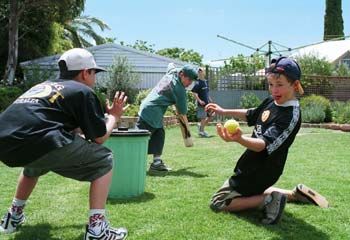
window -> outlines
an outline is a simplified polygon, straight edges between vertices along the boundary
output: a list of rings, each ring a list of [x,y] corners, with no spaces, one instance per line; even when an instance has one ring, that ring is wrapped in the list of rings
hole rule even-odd
[[[350,58],[346,58],[344,59],[343,59],[339,62],[342,64],[344,64],[348,66],[349,69],[350,67]]]

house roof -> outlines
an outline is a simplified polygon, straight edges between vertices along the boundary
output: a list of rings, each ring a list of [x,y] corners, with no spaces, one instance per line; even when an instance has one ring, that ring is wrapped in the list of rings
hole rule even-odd
[[[349,51],[350,51],[350,39],[347,40],[329,41],[305,47],[298,50],[291,55],[293,57],[297,57],[305,55],[315,55],[319,57],[324,58],[328,61],[332,63],[334,63],[335,62]]]
[[[176,67],[182,66],[188,63],[151,53],[143,51],[113,43],[106,44],[95,46],[87,48],[94,56],[96,61],[99,66],[107,68],[107,67],[111,66],[115,57],[123,56],[127,57],[129,62],[133,67],[135,72],[151,71],[154,72],[166,72],[167,67],[169,63],[174,63]],[[61,55],[62,54],[56,54],[56,55],[45,57],[40,58],[20,63],[21,66],[25,68],[34,65],[39,65],[43,67],[48,67],[58,69],[57,62]]]

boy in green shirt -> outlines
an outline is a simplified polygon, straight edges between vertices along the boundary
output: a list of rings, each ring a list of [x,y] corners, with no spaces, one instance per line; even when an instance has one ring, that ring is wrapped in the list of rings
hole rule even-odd
[[[186,118],[187,110],[187,98],[186,89],[190,88],[198,77],[197,70],[188,65],[186,65],[180,69],[172,68],[162,78],[143,101],[140,107],[139,118],[136,126],[140,129],[146,129],[151,132],[151,136],[148,147],[148,154],[153,154],[153,161],[150,167],[149,172],[156,175],[165,174],[170,170],[164,163],[161,158],[162,152],[164,145],[165,134],[163,126],[163,117],[168,107],[169,106],[174,104],[176,106],[178,113],[182,115]]]

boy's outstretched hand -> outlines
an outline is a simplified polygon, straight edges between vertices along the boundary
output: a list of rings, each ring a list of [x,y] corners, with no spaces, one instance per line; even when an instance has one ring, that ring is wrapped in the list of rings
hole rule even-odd
[[[107,113],[112,115],[117,118],[120,118],[128,106],[129,105],[125,106],[127,99],[127,97],[124,92],[121,92],[117,91],[113,100],[112,105],[107,98],[106,105],[106,111]]]
[[[225,110],[218,105],[219,104],[214,103],[210,103],[206,105],[205,110],[206,112],[211,113],[216,113],[220,115],[221,113],[222,115],[224,111]]]
[[[242,136],[242,132],[240,128],[237,128],[236,132],[233,134],[228,133],[227,129],[225,128],[224,127],[222,124],[218,123],[216,126],[217,132],[218,134],[224,141],[229,142],[237,142]]]

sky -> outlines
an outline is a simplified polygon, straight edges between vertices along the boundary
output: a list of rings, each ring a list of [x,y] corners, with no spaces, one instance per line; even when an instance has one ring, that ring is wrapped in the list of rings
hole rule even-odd
[[[116,38],[116,43],[122,41],[128,44],[134,44],[136,40],[147,41],[147,44],[153,44],[155,50],[166,48],[179,47],[188,50],[192,49],[203,56],[203,62],[224,59],[238,54],[251,55],[254,51],[218,37],[220,35],[249,46],[255,49],[261,47],[269,41],[291,48],[297,47],[322,41],[323,37],[325,6],[325,0],[298,0],[288,1],[266,0],[177,0],[170,1],[163,0],[86,0],[84,14],[100,18],[112,28],[99,33],[103,36]],[[344,32],[346,36],[350,35],[350,0],[342,0],[344,27]],[[286,49],[275,45],[277,51]]]

